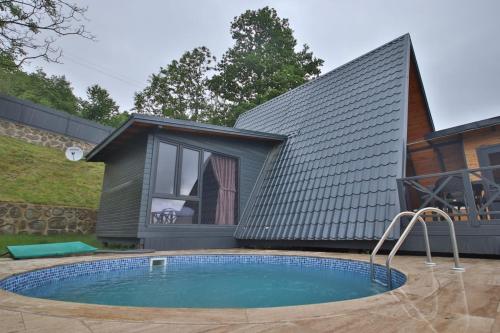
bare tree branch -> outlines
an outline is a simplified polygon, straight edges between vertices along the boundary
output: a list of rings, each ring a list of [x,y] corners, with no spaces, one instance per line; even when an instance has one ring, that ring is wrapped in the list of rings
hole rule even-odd
[[[63,0],[0,0],[0,55],[6,55],[13,59],[17,67],[30,60],[40,58],[50,62],[58,62],[62,54],[62,50],[55,44],[58,38],[69,36],[77,36],[94,41],[96,37],[86,30],[82,21],[87,20],[85,16],[88,8]]]

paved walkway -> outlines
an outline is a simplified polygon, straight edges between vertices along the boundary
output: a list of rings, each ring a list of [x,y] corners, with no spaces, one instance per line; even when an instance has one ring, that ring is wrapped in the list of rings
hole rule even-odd
[[[300,306],[254,309],[184,309],[120,307],[53,301],[26,297],[0,290],[0,332],[92,332],[286,332],[353,332],[357,333],[372,332],[500,332],[500,260],[472,259],[462,259],[462,264],[467,269],[464,273],[452,271],[452,258],[433,258],[439,266],[429,268],[423,264],[424,257],[396,256],[394,266],[408,275],[408,282],[403,287],[387,293],[355,300]],[[5,259],[0,260],[0,279],[12,274],[48,266],[88,260],[123,257],[119,255],[94,255],[94,256],[16,261]],[[368,255],[338,253],[283,251],[255,251],[239,250],[155,252],[154,256],[193,253],[235,253],[286,254],[368,260]]]

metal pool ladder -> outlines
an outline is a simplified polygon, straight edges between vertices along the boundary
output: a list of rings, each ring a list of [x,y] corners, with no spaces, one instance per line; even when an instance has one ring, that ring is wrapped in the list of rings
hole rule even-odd
[[[425,264],[429,266],[435,266],[436,264],[432,262],[427,227],[425,222],[421,215],[427,212],[432,212],[437,214],[444,218],[449,224],[451,242],[453,251],[454,261],[454,265],[453,270],[462,271],[466,271],[460,264],[455,232],[453,222],[449,215],[439,209],[432,207],[427,207],[415,212],[404,211],[396,215],[386,230],[370,255],[370,272],[371,280],[392,289],[392,278],[391,263],[393,258],[413,228],[417,220],[421,223],[423,230],[426,254],[427,258]],[[386,262],[387,284],[375,278],[374,265],[374,259],[376,255],[393,228],[402,216],[412,216],[412,218],[408,225],[387,257]]]

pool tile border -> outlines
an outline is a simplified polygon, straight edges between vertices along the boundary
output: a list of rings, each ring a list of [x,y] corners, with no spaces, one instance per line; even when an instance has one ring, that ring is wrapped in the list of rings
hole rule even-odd
[[[290,255],[224,254],[193,254],[191,255],[181,255],[149,256],[88,261],[49,267],[12,275],[0,281],[0,289],[16,293],[43,285],[49,282],[79,276],[90,275],[100,272],[130,269],[141,267],[149,267],[151,259],[166,259],[166,265],[180,266],[186,264],[232,264],[236,263],[251,264],[265,263],[270,264],[299,266],[304,268],[315,267],[354,272],[369,278],[370,266],[368,262],[346,259]],[[400,271],[392,269],[392,283],[395,289],[405,284],[406,276]],[[386,269],[383,265],[374,264],[375,278],[385,283],[387,279]]]

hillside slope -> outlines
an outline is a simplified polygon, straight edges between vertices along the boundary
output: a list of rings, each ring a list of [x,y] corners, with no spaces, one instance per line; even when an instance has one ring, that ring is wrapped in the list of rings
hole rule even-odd
[[[100,163],[72,162],[65,159],[64,152],[55,149],[43,147],[5,136],[0,136],[0,201],[27,202],[37,204],[60,205],[93,208],[97,208],[101,190],[104,165]]]

